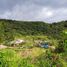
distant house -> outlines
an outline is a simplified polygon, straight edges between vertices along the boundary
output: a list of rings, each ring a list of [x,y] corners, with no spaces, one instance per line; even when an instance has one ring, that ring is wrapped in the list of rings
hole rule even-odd
[[[35,42],[35,46],[37,47],[48,48],[49,48],[49,42],[47,41],[42,41],[40,40],[39,42],[39,40]]]
[[[45,48],[49,48],[49,44],[47,43],[42,43],[41,42],[40,47]]]
[[[53,52],[55,50],[55,46],[52,46],[51,43],[50,43],[47,41],[40,43],[39,47],[43,48],[47,48],[45,49],[50,48]]]
[[[22,43],[25,43],[25,41],[21,39],[16,39],[18,40],[11,41],[10,44],[14,46]]]
[[[25,41],[20,39],[16,39],[18,40],[15,40],[14,44],[18,44],[26,42]]]

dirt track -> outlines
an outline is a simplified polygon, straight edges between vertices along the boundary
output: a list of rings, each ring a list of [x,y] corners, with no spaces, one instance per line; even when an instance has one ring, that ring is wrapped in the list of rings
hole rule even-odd
[[[8,47],[7,46],[1,45],[0,44],[0,49],[4,49]]]

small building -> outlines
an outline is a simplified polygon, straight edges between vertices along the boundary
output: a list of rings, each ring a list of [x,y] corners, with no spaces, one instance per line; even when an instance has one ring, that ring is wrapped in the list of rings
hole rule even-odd
[[[13,46],[19,45],[20,44],[25,43],[25,41],[21,39],[17,39],[17,40],[12,41],[9,43]]]
[[[49,44],[47,43],[42,43],[41,42],[40,47],[45,48],[49,48]]]
[[[26,42],[24,40],[18,39],[13,42],[16,44],[20,44]]]

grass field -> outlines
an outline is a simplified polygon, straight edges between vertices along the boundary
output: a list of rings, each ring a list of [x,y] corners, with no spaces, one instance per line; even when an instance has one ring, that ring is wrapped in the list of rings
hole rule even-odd
[[[19,46],[15,46],[11,48],[10,49],[8,45],[8,47],[4,49],[0,49],[0,67],[52,67],[50,66],[55,67],[67,67],[67,63],[66,62],[67,60],[64,60],[64,58],[62,58],[63,56],[62,57],[63,53],[58,54],[60,53],[51,52],[53,51],[49,48],[47,49],[39,47],[34,46],[34,44],[38,44],[34,41],[42,41],[40,40],[45,41],[47,41],[51,43],[53,47],[54,45],[56,48],[58,44],[58,40],[51,38],[53,39],[50,39],[46,36],[23,36],[21,37],[15,37],[15,39],[20,39],[25,40],[25,43],[22,43],[20,47],[20,44]],[[23,47],[24,46],[24,48],[20,48]]]

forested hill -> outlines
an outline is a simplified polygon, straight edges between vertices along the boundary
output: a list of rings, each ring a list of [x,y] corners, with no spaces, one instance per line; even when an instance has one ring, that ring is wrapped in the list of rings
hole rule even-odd
[[[63,21],[58,23],[49,24],[44,22],[42,22],[38,21],[40,22],[36,21],[37,22],[29,21],[31,22],[27,21],[29,22],[25,21],[21,21],[9,20],[1,19],[0,22],[0,41],[7,39],[11,39],[11,38],[15,36],[13,35],[46,35],[56,38],[54,37],[59,37],[57,38],[61,37],[59,36],[63,30],[67,29],[67,21]]]

